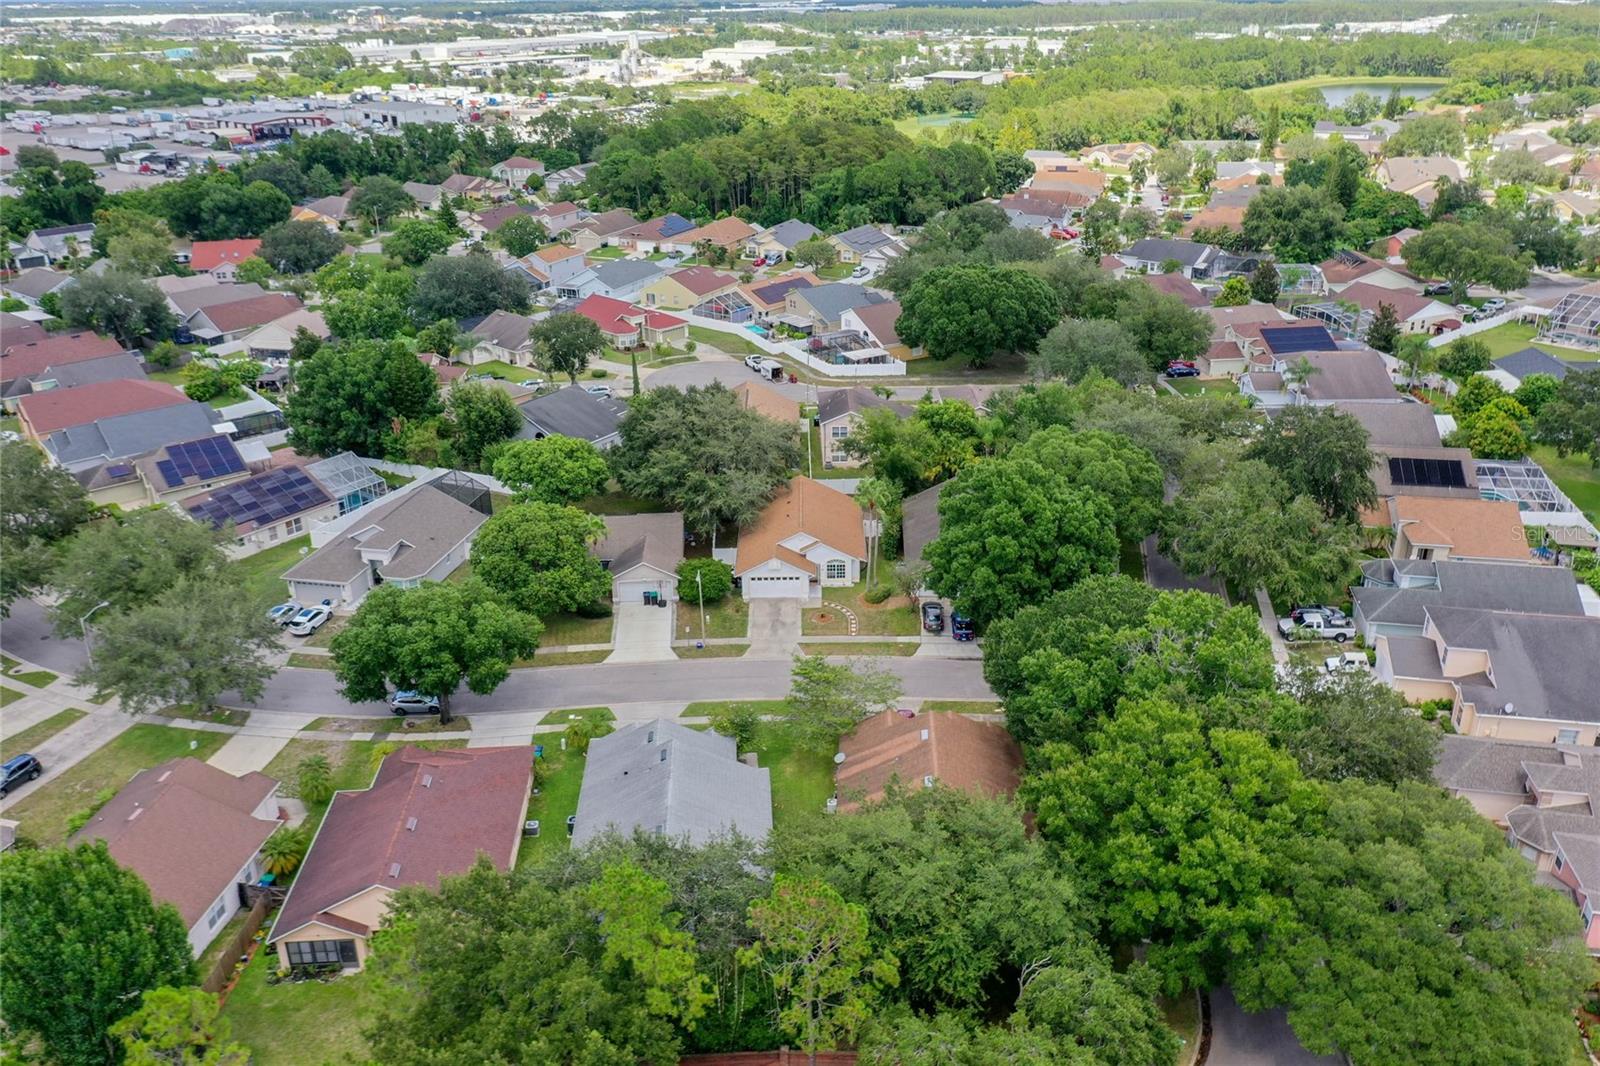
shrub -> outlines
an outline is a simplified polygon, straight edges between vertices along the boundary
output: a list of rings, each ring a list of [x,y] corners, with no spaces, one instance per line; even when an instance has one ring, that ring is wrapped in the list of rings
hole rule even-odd
[[[604,379],[607,375],[607,371],[599,368],[592,368],[589,372],[589,376],[594,379]]]
[[[97,793],[89,807],[72,815],[68,820],[67,825],[68,837],[80,830],[93,818],[95,814],[115,797],[118,789],[112,788],[106,788]]]
[[[596,619],[610,617],[613,613],[613,608],[611,602],[607,600],[597,600],[592,603],[580,606],[574,613],[583,618]]]
[[[863,595],[863,599],[870,604],[881,604],[891,596],[894,591],[892,587],[880,584],[867,589]]]
[[[699,557],[682,560],[677,569],[679,584],[678,589],[680,598],[688,602],[698,602],[702,593],[705,603],[721,602],[732,590],[732,570],[728,565],[712,558]],[[699,586],[695,580],[699,574]]]

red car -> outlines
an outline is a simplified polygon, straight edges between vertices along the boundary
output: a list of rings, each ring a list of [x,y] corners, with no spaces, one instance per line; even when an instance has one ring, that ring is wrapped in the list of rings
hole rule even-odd
[[[1068,228],[1056,226],[1051,229],[1050,234],[1051,238],[1061,240],[1073,240],[1078,239],[1080,235],[1078,231]]]

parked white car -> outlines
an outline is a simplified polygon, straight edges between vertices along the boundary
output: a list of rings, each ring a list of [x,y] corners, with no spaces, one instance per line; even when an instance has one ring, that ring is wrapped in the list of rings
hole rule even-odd
[[[1370,671],[1371,667],[1366,653],[1355,651],[1327,657],[1323,663],[1323,670],[1331,675],[1343,672],[1360,671]]]
[[[330,607],[319,605],[301,611],[288,626],[288,632],[292,635],[305,637],[314,633],[331,619],[332,613]]]
[[[613,395],[613,390],[611,386],[603,384],[593,384],[584,386],[584,390],[591,395],[602,398],[611,398]]]
[[[745,357],[744,364],[750,369],[768,379],[777,380],[782,376],[784,369],[783,364],[776,359],[767,356],[751,354]]]

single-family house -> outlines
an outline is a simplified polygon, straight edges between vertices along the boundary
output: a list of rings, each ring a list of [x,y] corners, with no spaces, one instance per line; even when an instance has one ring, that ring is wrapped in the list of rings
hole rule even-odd
[[[1447,734],[1440,737],[1433,770],[1434,781],[1454,797],[1466,799],[1478,814],[1505,829],[1510,811],[1530,802],[1527,763],[1561,764],[1567,760],[1562,748],[1552,744]]]
[[[257,255],[262,242],[255,238],[211,241],[195,241],[191,247],[189,265],[196,274],[208,274],[220,282],[231,282],[235,280],[237,268],[245,260]]]
[[[1570,177],[1572,187],[1594,192],[1600,192],[1600,155],[1592,155],[1572,173]]]
[[[660,240],[658,250],[669,252],[679,252],[685,255],[695,254],[701,246],[721,248],[727,252],[730,258],[736,258],[746,241],[755,235],[757,231],[752,225],[736,216],[728,216]]]
[[[808,271],[793,271],[768,280],[758,279],[742,286],[740,290],[753,309],[755,320],[767,323],[773,316],[785,313],[787,305],[787,294],[793,289],[810,287],[820,284],[820,279]]]
[[[1070,190],[1048,190],[1025,187],[998,199],[998,204],[1006,213],[1011,226],[1017,229],[1031,229],[1047,236],[1057,230],[1069,228],[1074,217],[1094,201],[1092,196]]]
[[[429,213],[437,211],[443,199],[444,191],[442,185],[411,181],[402,183],[402,189],[414,200],[416,213]]]
[[[734,569],[745,599],[770,598],[815,599],[824,587],[852,585],[859,580],[867,557],[861,510],[851,497],[809,477],[797,476],[770,502],[752,525],[740,533]]]
[[[736,291],[740,284],[738,276],[705,266],[693,266],[674,271],[656,278],[642,288],[637,299],[643,307],[673,310],[687,310],[715,297]]]
[[[581,185],[595,165],[594,161],[578,164],[555,171],[547,173],[545,177],[545,189],[559,193],[564,187]]]
[[[750,259],[765,258],[771,261],[781,260],[788,256],[801,242],[823,236],[821,231],[807,222],[791,218],[770,227],[763,228],[746,241],[743,250],[744,257]]]
[[[570,201],[560,201],[539,207],[532,216],[545,224],[547,231],[552,237],[559,237],[564,233],[568,233],[583,217],[579,207]]]
[[[923,561],[925,550],[940,534],[939,502],[946,487],[954,482],[951,478],[903,500],[902,507],[901,540],[904,556],[907,561]]]
[[[0,354],[11,347],[39,342],[45,339],[50,334],[38,323],[11,312],[0,312]]]
[[[323,342],[332,336],[321,311],[301,308],[270,321],[244,336],[242,342],[249,358],[260,360],[287,360],[292,352],[295,340],[302,328]]]
[[[1549,315],[1544,318],[1540,325],[1539,337],[1552,343],[1584,348],[1600,347],[1600,282],[1593,282],[1568,291],[1553,305]]]
[[[517,269],[527,278],[532,291],[539,292],[561,286],[588,269],[584,253],[578,248],[560,244],[549,244],[530,253],[506,269]]]
[[[1372,477],[1379,505],[1363,516],[1363,524],[1381,526],[1387,523],[1386,508],[1382,501],[1396,495],[1446,497],[1482,499],[1473,457],[1469,449],[1431,446],[1382,445],[1372,442],[1373,455]],[[1377,407],[1381,404],[1362,402],[1361,407]],[[1414,403],[1389,406],[1419,406]]]
[[[240,886],[257,883],[263,873],[260,848],[280,825],[277,781],[254,770],[237,777],[193,757],[180,757],[138,772],[71,837],[70,844],[103,840],[112,859],[144,880],[156,902],[175,906],[185,926],[192,955],[199,957],[240,907]]]
[[[1327,140],[1337,136],[1346,141],[1355,143],[1370,141],[1382,142],[1388,136],[1384,130],[1370,126],[1358,125],[1344,125],[1326,120],[1319,120],[1313,126],[1313,136],[1319,140]]]
[[[1211,301],[1186,277],[1179,273],[1149,273],[1140,275],[1131,275],[1156,291],[1178,297],[1187,307],[1198,308],[1209,306]]]
[[[1340,301],[1354,303],[1363,311],[1375,316],[1384,303],[1393,307],[1399,320],[1402,333],[1435,333],[1460,326],[1461,313],[1449,304],[1408,291],[1384,288],[1358,280],[1346,286],[1339,294]]]
[[[1108,166],[1126,168],[1136,161],[1148,162],[1156,153],[1156,148],[1145,142],[1123,142],[1119,143],[1094,145],[1080,151],[1079,156],[1084,162],[1103,167]]]
[[[38,309],[43,298],[52,293],[59,293],[76,284],[77,280],[74,275],[45,267],[36,267],[23,270],[19,273],[0,282],[0,293],[21,301],[33,309]],[[11,343],[8,337],[6,343]]]
[[[21,247],[13,256],[18,269],[51,265],[63,260],[85,256],[91,254],[91,243],[96,228],[93,222],[35,229],[23,241]]]
[[[518,439],[538,440],[548,436],[563,436],[586,440],[600,449],[610,448],[620,441],[620,421],[628,408],[615,398],[596,396],[575,385],[568,385],[528,400],[518,408],[525,423],[517,435]]]
[[[1517,385],[1533,374],[1545,374],[1562,381],[1571,372],[1588,372],[1600,369],[1600,361],[1581,361],[1560,359],[1537,347],[1530,346],[1493,360],[1492,366],[1509,377]]]
[[[632,724],[590,742],[572,834],[573,847],[580,847],[611,832],[627,839],[637,831],[698,846],[734,834],[757,843],[764,841],[772,827],[770,770],[740,761],[734,739],[712,731],[697,731],[665,717]]]
[[[554,292],[562,299],[585,299],[593,295],[623,301],[635,301],[646,285],[667,273],[672,267],[666,263],[637,259],[618,259],[597,262],[554,284]]]
[[[613,209],[606,211],[587,215],[567,228],[575,245],[586,252],[591,252],[600,247],[613,244],[623,232],[637,225],[638,221],[631,213],[623,209]]]
[[[800,418],[800,407],[798,402],[759,382],[746,381],[734,386],[732,390],[741,407],[755,412],[784,425],[794,426]]]
[[[393,892],[405,886],[437,887],[442,878],[464,874],[484,856],[500,871],[509,871],[516,859],[533,778],[533,747],[519,746],[426,751],[409,745],[386,756],[369,788],[336,792],[274,923],[267,944],[277,950],[279,969],[334,965],[350,971],[365,965],[371,935],[383,924]]]
[[[1324,407],[1336,401],[1355,401],[1377,403],[1409,403],[1408,398],[1396,389],[1381,355],[1373,350],[1336,351],[1320,350],[1302,352],[1280,357],[1280,364],[1286,371],[1303,360],[1310,364],[1311,372],[1304,382],[1295,387],[1298,403]]]
[[[273,292],[229,302],[212,304],[197,311],[187,322],[186,331],[195,339],[208,345],[225,343],[240,339],[260,327],[302,308],[302,302],[296,297],[287,293]]]
[[[1413,238],[1421,234],[1421,230],[1413,227],[1405,227],[1383,239],[1382,244],[1386,258],[1392,263],[1400,262],[1404,246]]]
[[[1600,730],[1600,702],[1593,697],[1600,688],[1600,618],[1426,605],[1422,636],[1378,637],[1376,675],[1412,700],[1451,699],[1451,724],[1459,734],[1592,747]]]
[[[919,714],[890,708],[858,724],[855,729],[840,739],[835,765],[835,799],[838,812],[849,813],[882,799],[892,787],[908,790],[944,787],[984,796],[1011,796],[1019,785],[1022,762],[1021,750],[1002,723],[980,721],[962,714],[946,713]]]
[[[530,183],[530,179],[538,178],[541,185],[545,172],[544,164],[539,160],[521,156],[512,156],[491,166],[490,173],[492,177],[514,189],[518,189]]]
[[[1375,175],[1377,181],[1389,191],[1410,195],[1425,208],[1430,208],[1437,198],[1437,182],[1444,178],[1456,182],[1463,180],[1464,174],[1460,164],[1449,156],[1429,156],[1425,157],[1388,157],[1378,164]]]
[[[219,530],[230,529],[234,538],[234,555],[240,556],[253,554],[300,535],[315,525],[337,518],[341,512],[339,502],[304,466],[289,464],[271,468],[238,481],[184,499],[180,506],[194,520]]]
[[[1340,250],[1318,265],[1327,290],[1338,293],[1357,282],[1376,288],[1421,294],[1422,282],[1404,269],[1351,250]]]
[[[525,216],[532,217],[535,209],[530,205],[512,203],[503,203],[465,215],[461,222],[462,227],[471,241],[480,241],[497,232],[500,228],[513,219]]]
[[[119,466],[117,476],[102,470],[96,480],[96,502],[113,502],[128,508],[170,505],[189,497],[251,477],[251,466],[239,446],[225,433],[214,433],[193,440],[172,442]],[[267,461],[263,460],[256,465],[264,467]]]
[[[903,308],[898,300],[886,300],[847,309],[840,315],[840,329],[857,333],[872,346],[883,350],[895,358],[903,361],[922,357],[924,353],[921,347],[914,348],[900,339],[895,326]]]
[[[139,382],[147,379],[141,359],[133,353],[124,352],[92,359],[79,360],[48,367],[36,375],[16,383],[16,396],[49,391],[63,391],[106,382]]]
[[[1032,190],[1046,192],[1071,192],[1084,198],[1091,203],[1105,192],[1106,176],[1104,172],[1070,159],[1056,161],[1036,161],[1035,173],[1027,185]]]
[[[496,310],[478,320],[468,320],[462,323],[472,346],[456,356],[460,361],[472,365],[493,361],[502,361],[517,366],[531,366],[534,348],[529,336],[536,319],[505,310]]]
[[[456,173],[449,176],[442,184],[442,190],[454,198],[462,198],[488,200],[505,199],[510,196],[511,190],[501,182],[473,175]]]
[[[172,443],[196,439],[224,431],[218,428],[224,421],[218,411],[203,402],[186,402],[102,418],[55,431],[43,440],[42,446],[54,463],[80,475],[80,480],[90,479],[95,468],[105,467],[108,472],[115,471],[132,459]]]
[[[1394,544],[1390,554],[1394,560],[1428,560],[1453,559],[1475,561],[1528,562],[1530,554],[1517,504],[1511,501],[1422,496],[1398,494],[1388,499],[1389,525],[1394,531]]]
[[[9,398],[27,391],[26,384],[49,368],[121,354],[125,351],[120,341],[88,331],[48,334],[41,339],[12,341],[9,329],[3,342],[6,346],[0,357],[0,393]]]
[[[1357,419],[1367,431],[1371,448],[1377,450],[1439,447],[1441,442],[1441,435],[1431,407],[1423,404],[1372,403],[1357,401],[1335,401],[1330,406]]]
[[[670,213],[638,224],[623,231],[615,240],[616,246],[631,251],[652,255],[659,250],[663,242],[695,229],[695,224],[690,220],[676,213]]]
[[[1141,238],[1117,256],[1126,266],[1152,273],[1164,273],[1168,265],[1177,263],[1176,272],[1189,279],[1203,279],[1210,276],[1221,250],[1217,246],[1190,241],[1160,238]]]
[[[332,231],[337,231],[352,217],[350,209],[351,196],[347,194],[321,197],[295,207],[291,213],[291,219],[302,221],[313,221],[322,224]]]
[[[863,412],[870,409],[888,409],[902,416],[910,412],[911,405],[887,399],[865,387],[856,386],[817,390],[818,409],[816,417],[821,442],[823,463],[827,468],[859,466],[863,460],[846,449],[845,443],[861,425]]]
[[[684,530],[682,514],[675,512],[605,516],[606,536],[589,550],[612,576],[612,602],[617,603],[636,603],[651,604],[676,601],[679,597],[677,567],[684,559]]]
[[[785,312],[781,319],[785,323],[808,332],[817,333],[835,332],[843,329],[843,316],[845,312],[871,304],[889,302],[889,297],[880,292],[847,282],[830,282],[818,285],[791,289],[785,296]]]
[[[259,283],[241,283],[225,284],[203,274],[188,278],[178,279],[158,278],[155,283],[166,298],[167,304],[177,317],[180,336],[194,317],[202,310],[211,306],[237,302],[269,293]]]
[[[663,344],[681,348],[688,342],[688,322],[672,315],[601,295],[592,295],[585,298],[574,308],[574,312],[594,321],[610,345],[622,351]]]
[[[190,402],[183,392],[168,383],[146,380],[113,380],[100,381],[70,389],[54,389],[18,396],[16,408],[22,435],[39,443],[59,431],[105,419],[178,405]]]
[[[1371,559],[1361,562],[1362,583],[1351,589],[1354,619],[1361,635],[1370,646],[1380,636],[1422,636],[1427,606],[1463,607],[1551,615],[1583,616],[1585,611],[1572,570],[1557,566],[1539,566],[1526,562],[1463,561],[1454,559],[1407,560]]]
[[[339,606],[353,608],[380,582],[411,588],[426,580],[443,580],[467,559],[472,539],[489,514],[487,501],[479,511],[433,483],[416,484],[326,526],[327,538],[284,574],[291,598],[304,603],[317,603],[327,598]]]
[[[1585,223],[1600,219],[1600,197],[1583,193],[1570,189],[1555,191],[1550,197],[1551,206],[1557,218],[1563,222]]]
[[[861,263],[865,256],[899,242],[896,237],[880,228],[872,225],[861,225],[828,237],[828,241],[838,251],[840,262],[855,264]]]

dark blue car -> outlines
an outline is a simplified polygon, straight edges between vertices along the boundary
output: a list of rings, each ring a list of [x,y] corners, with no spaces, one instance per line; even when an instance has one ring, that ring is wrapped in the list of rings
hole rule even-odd
[[[951,617],[951,630],[953,638],[958,641],[971,641],[975,639],[975,630],[972,620],[968,617],[959,613],[953,613]]]
[[[37,779],[42,773],[42,764],[34,755],[25,753],[11,758],[0,765],[0,796],[6,795],[11,789],[24,782]]]

